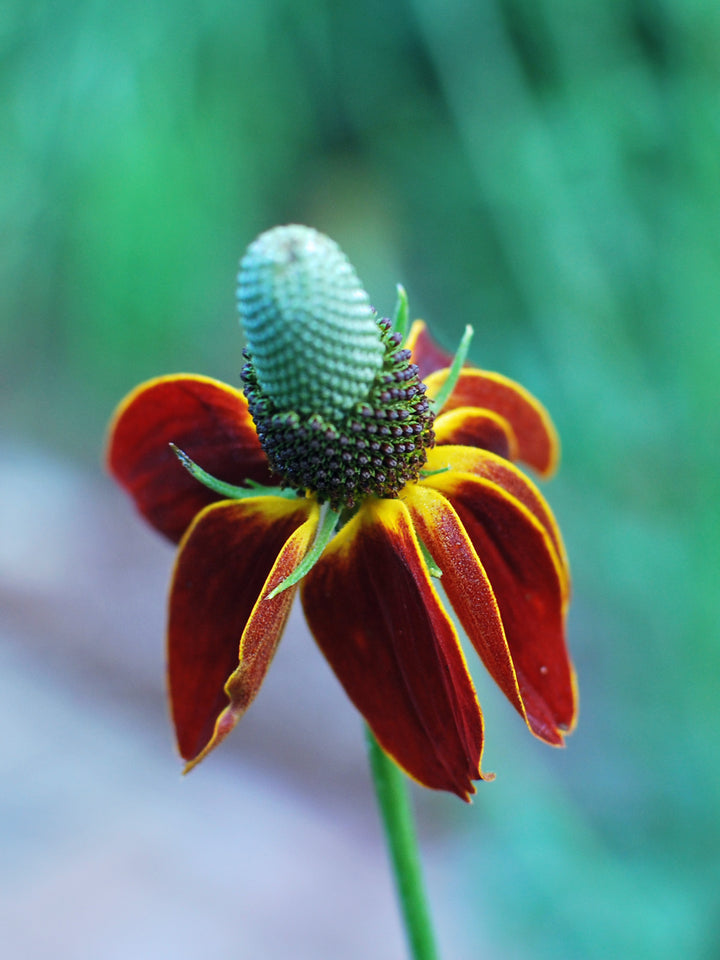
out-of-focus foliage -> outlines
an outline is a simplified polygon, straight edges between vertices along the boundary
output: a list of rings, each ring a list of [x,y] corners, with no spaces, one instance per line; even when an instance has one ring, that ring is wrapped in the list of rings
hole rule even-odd
[[[392,309],[395,281],[406,284],[414,315],[422,314],[450,347],[468,321],[475,325],[474,361],[520,379],[548,404],[563,437],[565,459],[549,495],[565,531],[576,580],[571,640],[581,674],[582,722],[566,753],[549,755],[514,733],[513,721],[486,690],[489,765],[502,773],[496,785],[482,787],[475,814],[457,812],[466,846],[463,898],[510,956],[541,958],[712,958],[720,948],[720,768],[717,745],[720,424],[715,367],[720,356],[720,6],[695,0],[372,0],[366,3],[302,0],[140,2],[5,0],[0,11],[0,315],[1,411],[4,424],[91,461],[96,459],[104,422],[118,397],[142,378],[183,368],[238,382],[241,344],[234,317],[233,280],[237,259],[254,235],[277,222],[304,221],[332,235],[350,255],[381,313]]]

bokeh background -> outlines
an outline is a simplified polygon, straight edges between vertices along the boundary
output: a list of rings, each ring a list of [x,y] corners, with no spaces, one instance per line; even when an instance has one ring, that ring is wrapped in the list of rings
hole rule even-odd
[[[564,442],[562,470],[545,490],[564,531],[575,576],[569,637],[581,680],[581,722],[566,751],[552,751],[532,739],[474,664],[487,722],[486,766],[499,774],[468,808],[452,798],[414,792],[443,955],[460,960],[710,959],[720,955],[720,764],[718,760],[720,424],[717,389],[720,342],[720,5],[702,0],[212,0],[208,2],[4,0],[0,13],[0,711],[4,731],[0,751],[0,914],[5,956],[19,960],[261,958],[402,958],[403,943],[365,767],[361,726],[296,616],[265,688],[232,741],[187,780],[180,780],[163,699],[163,619],[172,551],[134,517],[131,506],[102,473],[101,452],[106,421],[119,398],[143,378],[186,369],[238,383],[242,344],[233,309],[236,260],[256,233],[280,222],[306,222],[332,235],[351,257],[381,314],[392,311],[397,281],[449,349],[469,321],[475,326],[473,362],[519,379],[548,405]]]

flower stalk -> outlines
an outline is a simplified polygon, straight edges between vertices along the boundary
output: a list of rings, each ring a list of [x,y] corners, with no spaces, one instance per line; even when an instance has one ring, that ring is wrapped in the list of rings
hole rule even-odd
[[[412,812],[405,781],[405,776],[396,764],[383,750],[370,730],[366,727],[366,734],[371,770],[378,803],[382,818],[411,956],[415,960],[439,960],[423,879]]]

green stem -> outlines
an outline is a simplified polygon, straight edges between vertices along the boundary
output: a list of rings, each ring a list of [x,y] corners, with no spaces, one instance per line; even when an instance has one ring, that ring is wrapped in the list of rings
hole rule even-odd
[[[382,817],[391,858],[406,931],[413,960],[437,960],[438,956],[423,881],[412,812],[405,784],[405,775],[381,747],[368,727],[366,731],[370,764],[377,798]]]

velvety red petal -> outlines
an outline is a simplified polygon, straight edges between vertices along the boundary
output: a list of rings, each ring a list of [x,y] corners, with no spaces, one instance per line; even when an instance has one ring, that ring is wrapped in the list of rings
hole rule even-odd
[[[453,360],[453,356],[438,345],[431,336],[424,321],[416,320],[412,324],[404,345],[405,349],[410,349],[412,354],[412,362],[418,366],[421,380],[425,379],[430,373],[450,366]]]
[[[193,765],[226,736],[255,696],[275,652],[297,587],[288,589],[271,600],[265,598],[301,562],[316,532],[319,510],[313,500],[292,500],[267,496],[238,501],[225,501],[209,506],[195,519],[180,545],[170,594],[168,640],[168,672],[171,706],[180,754]]]
[[[406,506],[397,500],[369,500],[331,542],[318,563],[305,578],[301,591],[304,608],[312,633],[349,696],[368,723],[381,745],[414,779],[429,787],[448,790],[465,799],[475,790],[471,780],[481,778],[480,765],[483,742],[482,716],[455,631],[427,574]]]
[[[442,572],[441,584],[468,636],[490,674],[512,704],[525,718],[532,731],[555,745],[562,745],[562,736],[555,731],[551,717],[544,716],[539,724],[536,717],[527,715],[503,626],[498,605],[489,579],[457,514],[447,499],[437,491],[426,486],[408,485],[401,495],[410,511],[416,531]]]
[[[489,579],[497,602],[528,722],[534,733],[552,743],[573,727],[576,719],[576,692],[573,672],[566,646],[564,624],[565,594],[562,569],[546,528],[522,502],[491,480],[465,474],[449,472],[429,478],[425,483],[443,494],[455,509]]]
[[[177,543],[199,510],[221,498],[194,479],[180,463],[168,444],[172,442],[209,473],[228,483],[239,485],[248,478],[262,484],[273,484],[265,454],[260,444],[243,393],[207,377],[178,375],[154,379],[138,387],[118,407],[110,426],[107,458],[109,469],[118,482],[131,494],[140,512],[158,530]]]
[[[537,470],[540,475],[546,477],[553,473],[559,460],[559,442],[556,431],[546,410],[530,393],[517,383],[499,374],[464,368],[451,395],[443,408],[443,413],[459,407],[475,407],[492,411],[508,421],[517,441],[517,458]],[[435,396],[447,377],[447,370],[441,370],[427,377],[426,382],[429,397]]]
[[[462,445],[480,448],[491,451],[507,459],[517,459],[517,441],[510,425],[507,420],[491,411],[468,407],[461,407],[439,415],[433,424],[437,445]]]
[[[443,470],[472,474],[495,483],[521,502],[542,524],[548,535],[562,572],[563,591],[565,602],[569,601],[570,587],[570,574],[566,552],[559,529],[552,511],[540,492],[531,480],[506,459],[489,451],[465,446],[453,446],[447,445],[428,451],[427,472]],[[433,478],[429,477],[427,482],[433,486]]]

